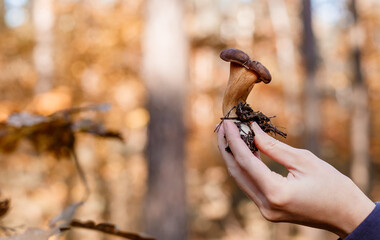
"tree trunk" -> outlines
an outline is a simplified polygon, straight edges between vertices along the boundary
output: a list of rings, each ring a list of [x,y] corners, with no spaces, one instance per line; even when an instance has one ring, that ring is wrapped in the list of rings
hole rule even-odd
[[[353,180],[361,189],[363,191],[368,194],[370,185],[370,175],[369,171],[370,163],[369,149],[370,141],[369,131],[370,125],[370,114],[368,106],[368,91],[362,71],[361,55],[361,48],[363,36],[362,37],[363,31],[358,21],[357,2],[356,0],[349,0],[349,8],[353,17],[353,25],[351,29],[351,39],[352,47],[351,60],[353,68],[353,101],[353,110],[351,126],[351,147],[353,156],[351,170],[351,176]]]
[[[183,117],[185,87],[187,76],[187,41],[184,30],[183,8],[184,2],[180,0],[147,0],[146,5],[146,26],[143,47],[144,54],[143,63],[143,74],[148,88],[148,107],[151,119],[148,128],[148,138],[147,155],[149,168],[148,179],[148,186],[145,213],[146,231],[158,239],[173,240],[186,239],[187,235],[186,224],[186,201],[184,159],[184,149],[185,131]]]
[[[0,0],[0,31],[4,30],[6,26],[5,23],[5,4],[4,0]]]
[[[306,142],[306,146],[304,146],[318,156],[319,153],[319,136],[318,132],[320,132],[320,96],[318,86],[316,83],[317,59],[316,41],[314,35],[312,21],[312,17],[311,0],[302,0],[303,7],[302,9],[303,35],[303,52],[305,64],[305,73],[306,77],[305,82],[305,120]],[[299,227],[305,239],[312,240],[316,240],[325,239],[323,230],[306,227]]]
[[[304,31],[303,32],[303,51],[305,64],[306,68],[305,95],[305,119],[306,141],[306,148],[318,155],[319,151],[318,133],[320,130],[320,96],[318,86],[316,83],[317,55],[315,39],[313,31],[312,23],[311,0],[304,0],[302,13]]]
[[[35,87],[35,93],[40,93],[45,92],[51,89],[53,84],[52,82],[54,70],[54,60],[53,56],[54,42],[53,27],[54,23],[54,19],[53,0],[33,0],[33,22],[35,30],[36,41],[34,49],[33,57],[35,66],[38,74],[38,78]]]

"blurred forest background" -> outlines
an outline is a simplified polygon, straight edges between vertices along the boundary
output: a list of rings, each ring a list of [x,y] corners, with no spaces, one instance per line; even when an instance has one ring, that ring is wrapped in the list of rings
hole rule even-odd
[[[77,118],[91,118],[122,134],[124,142],[77,133],[75,147],[78,158],[87,177],[91,193],[87,201],[76,213],[76,219],[115,223],[122,230],[148,233],[160,240],[243,239],[269,240],[336,239],[335,235],[326,232],[284,223],[275,224],[265,221],[253,203],[239,190],[228,174],[217,150],[214,127],[220,121],[222,97],[229,74],[229,64],[219,58],[220,50],[231,47],[241,49],[270,69],[273,79],[269,85],[259,84],[253,90],[247,102],[255,109],[275,117],[272,122],[289,134],[284,141],[296,147],[309,149],[350,177],[375,201],[380,199],[380,0],[306,0],[300,1],[285,0],[0,0],[0,121],[5,122],[12,113],[25,111],[46,116],[62,109],[106,103],[113,107],[106,113],[88,112],[79,113]],[[11,209],[0,221],[0,226],[15,228],[19,234],[29,227],[48,228],[48,222],[70,203],[81,200],[85,194],[73,160],[69,157],[60,159],[47,152],[37,152],[29,141],[22,141],[14,152],[9,153],[0,145],[0,198],[11,198]],[[114,239],[118,238],[85,230],[74,230],[65,235],[64,239]],[[264,159],[271,169],[285,174],[285,170],[269,159]]]

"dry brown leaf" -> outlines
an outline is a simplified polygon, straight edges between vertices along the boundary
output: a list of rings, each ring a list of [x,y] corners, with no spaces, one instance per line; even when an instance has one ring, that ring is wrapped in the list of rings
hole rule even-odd
[[[0,237],[0,240],[48,240],[51,236],[56,235],[60,233],[60,230],[58,229],[52,229],[46,230],[35,228],[28,228],[24,233],[7,237]]]
[[[48,116],[43,116],[24,112],[12,114],[7,120],[6,122],[0,123],[0,152],[8,153],[12,152],[16,149],[18,144],[21,139],[28,139],[33,145],[38,152],[49,152],[53,153],[58,157],[69,157],[74,148],[75,140],[76,138],[75,133],[82,132],[106,138],[114,138],[122,141],[121,133],[115,131],[111,131],[105,128],[102,123],[89,119],[75,121],[72,115],[87,111],[107,111],[110,107],[109,103],[98,105],[85,107],[73,108],[56,112]]]
[[[46,230],[37,228],[28,228],[24,233],[11,236],[7,237],[0,237],[0,240],[48,240],[52,236],[61,234],[65,230],[66,230],[73,218],[78,207],[84,204],[84,202],[78,202],[70,205],[57,216],[53,218],[50,222],[50,228]]]
[[[64,228],[69,226],[78,208],[84,204],[84,202],[83,201],[75,203],[74,203],[70,205],[59,215],[50,220],[49,227],[52,228],[56,227],[60,228]]]

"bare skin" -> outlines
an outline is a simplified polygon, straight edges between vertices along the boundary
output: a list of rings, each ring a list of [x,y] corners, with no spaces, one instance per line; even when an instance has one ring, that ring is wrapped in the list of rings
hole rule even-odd
[[[306,150],[294,148],[273,138],[261,130],[255,122],[252,126],[255,134],[256,145],[260,152],[268,156],[286,167],[289,172],[286,178],[270,170],[260,159],[260,153],[253,154],[241,139],[237,128],[233,122],[225,120],[218,133],[218,146],[230,174],[242,190],[255,202],[264,218],[273,222],[289,222],[327,230],[335,233],[343,239],[357,227],[370,213],[375,207],[374,203],[353,183],[351,179],[341,173],[335,168]],[[224,150],[227,145],[231,148],[232,154]]]

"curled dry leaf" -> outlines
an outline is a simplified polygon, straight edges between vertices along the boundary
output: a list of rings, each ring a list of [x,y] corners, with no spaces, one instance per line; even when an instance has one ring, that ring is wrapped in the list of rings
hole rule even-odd
[[[68,158],[72,157],[76,165],[78,172],[86,190],[86,199],[89,194],[89,189],[85,175],[77,158],[75,150],[76,132],[86,133],[105,138],[111,138],[123,140],[119,132],[106,129],[102,123],[89,119],[75,120],[73,115],[79,113],[87,111],[106,111],[110,109],[110,104],[99,104],[101,105],[73,108],[56,112],[48,116],[37,115],[23,112],[12,114],[6,122],[0,123],[0,152],[9,153],[13,152],[16,148],[21,139],[28,139],[38,152],[48,152],[52,153],[58,158],[64,157]]]
[[[77,210],[84,202],[78,202],[73,204],[72,204],[62,211],[62,213],[57,216],[50,221],[50,228],[46,230],[37,228],[31,228],[27,229],[24,233],[20,234],[13,235],[8,237],[0,237],[0,240],[47,240],[51,237],[56,235],[60,235],[63,231],[67,230],[67,225],[68,227],[74,215]]]
[[[102,104],[100,105],[75,108],[59,111],[48,116],[44,116],[27,113],[24,112],[12,114],[5,122],[0,123],[0,152],[9,153],[13,152],[16,148],[21,139],[26,139],[30,141],[38,152],[49,152],[53,153],[58,157],[69,157],[74,147],[76,136],[75,138],[75,133],[79,132],[88,133],[97,136],[122,140],[121,134],[118,132],[109,130],[104,127],[102,123],[89,119],[75,121],[74,116],[75,114],[87,111],[106,111],[111,107],[107,104]]]
[[[49,227],[52,228],[56,227],[61,228],[68,227],[74,216],[78,208],[84,204],[84,203],[82,200],[81,202],[77,202],[72,204],[65,208],[65,210],[59,215],[50,220]]]
[[[46,230],[35,228],[28,228],[24,233],[7,237],[0,237],[0,240],[48,240],[50,237],[59,233],[59,230],[53,229]]]

